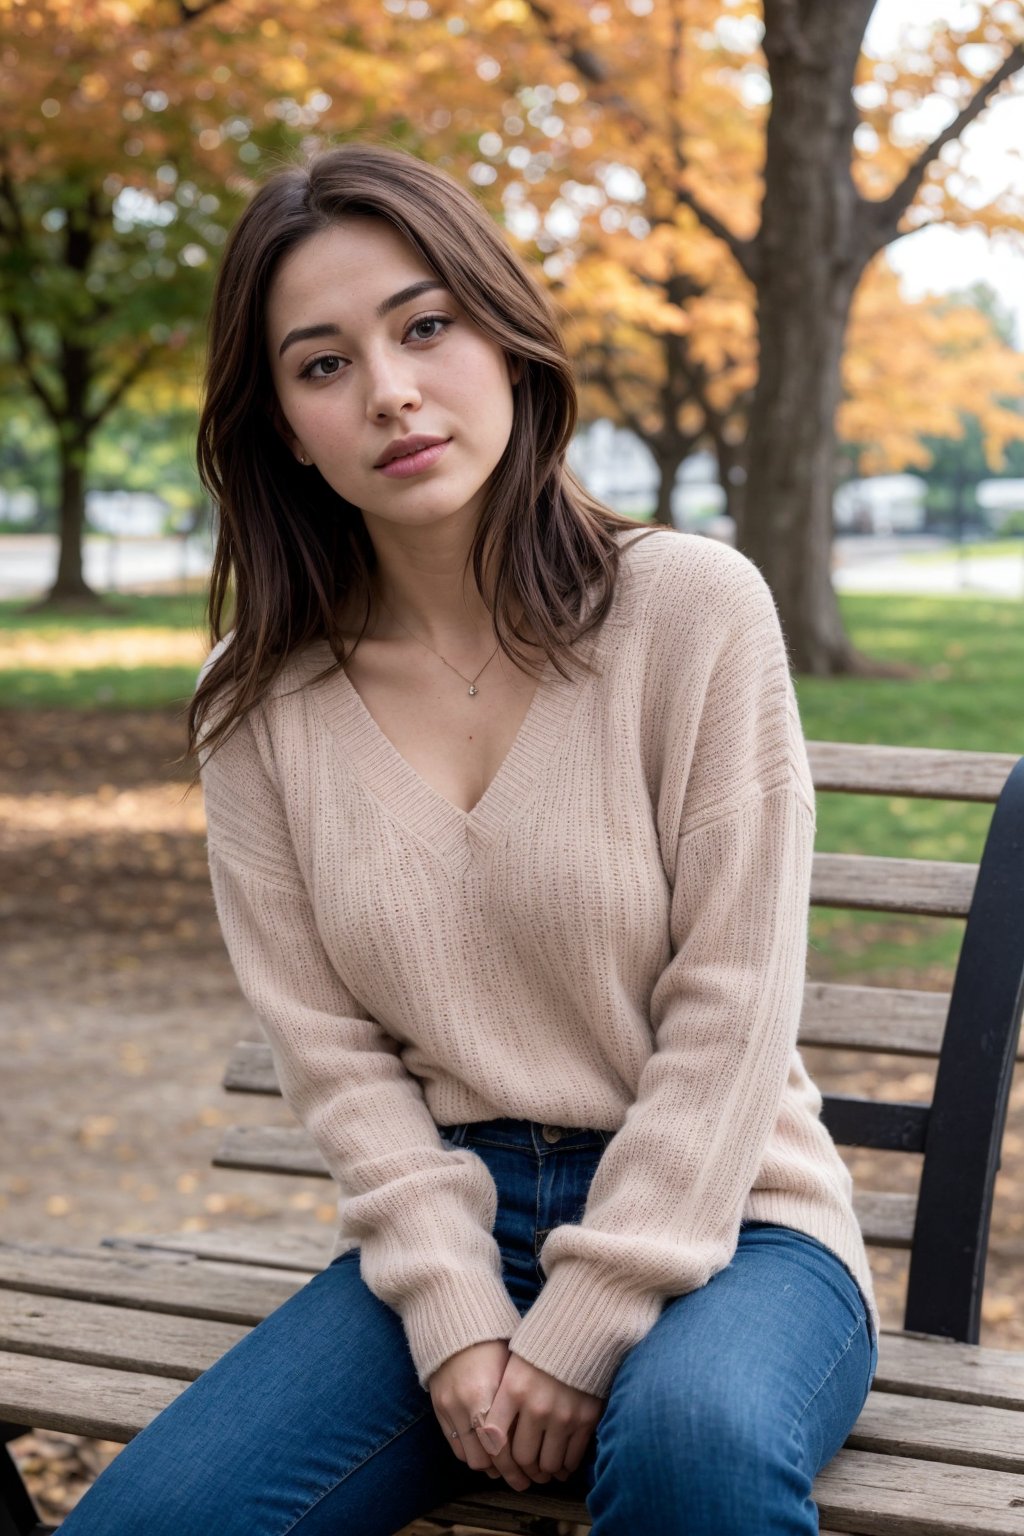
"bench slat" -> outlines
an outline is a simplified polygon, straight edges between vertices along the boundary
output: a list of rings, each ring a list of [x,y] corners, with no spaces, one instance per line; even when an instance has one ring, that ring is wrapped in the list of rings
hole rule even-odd
[[[1020,1536],[1024,1528],[1024,1477],[1005,1472],[844,1448],[821,1473],[812,1490],[823,1515],[835,1528],[895,1533],[899,1536]],[[185,1383],[164,1377],[12,1353],[0,1353],[0,1418],[37,1427],[125,1442],[137,1433],[185,1389]],[[546,1497],[540,1492],[517,1495],[496,1490],[459,1504],[464,1511],[532,1510],[587,1522],[586,1507],[576,1501]],[[431,1513],[448,1519],[448,1505]]]
[[[0,1242],[0,1286],[41,1295],[65,1296],[219,1321],[255,1325],[325,1264],[331,1244],[329,1233],[308,1238],[301,1231],[264,1235],[260,1254],[281,1270],[268,1273],[250,1272],[243,1263],[204,1263],[201,1257],[207,1249],[241,1255],[257,1235],[240,1226],[211,1232],[112,1240],[159,1246],[187,1245],[188,1256],[158,1257],[151,1251],[77,1250],[42,1244]],[[882,1331],[876,1391],[1024,1410],[1024,1353]],[[308,1255],[308,1272],[289,1269],[300,1249]]]
[[[302,1127],[256,1126],[234,1126],[227,1128],[213,1161],[213,1166],[307,1177],[330,1177],[327,1166],[309,1134]],[[864,1191],[854,1194],[854,1206],[867,1242],[886,1247],[907,1247],[911,1241],[916,1205],[914,1196]]]
[[[1023,1536],[1024,1516],[1018,1502],[1024,1495],[1024,1477],[1014,1474],[844,1449],[833,1459],[816,1480],[812,1491],[822,1515],[836,1531],[875,1533],[879,1536]],[[548,1496],[532,1491],[522,1494],[496,1489],[436,1507],[426,1517],[514,1530],[518,1527],[502,1520],[502,1514],[534,1513],[590,1526],[589,1515],[582,1501]]]
[[[326,1163],[308,1133],[302,1127],[258,1126],[231,1126],[226,1129],[212,1162],[212,1166],[311,1177],[330,1178]]]
[[[231,1052],[226,1070],[222,1080],[222,1085],[226,1091],[280,1096],[280,1089],[269,1045],[261,1041],[243,1041],[236,1043]]]
[[[808,741],[807,749],[816,790],[995,803],[1017,758],[1014,754],[989,753],[832,742]]]
[[[248,1327],[79,1300],[0,1289],[0,1349],[175,1378],[185,1381],[193,1380],[250,1331]]]
[[[844,1449],[820,1474],[812,1489],[823,1520],[852,1531],[882,1533],[886,1536],[1024,1536],[1024,1477],[1014,1474]]]
[[[949,993],[896,989],[810,981],[805,985],[799,1044],[938,1058],[949,1007]],[[264,1047],[272,1075],[273,1067],[268,1045]]]
[[[806,983],[800,1029],[800,1045],[931,1058],[939,1056],[949,1004],[949,993],[818,982]],[[242,1040],[233,1047],[222,1082],[225,1091],[281,1096],[269,1045],[260,1040]],[[1018,1046],[1018,1060],[1024,1060],[1024,1041]]]
[[[164,1377],[9,1352],[0,1353],[0,1419],[37,1428],[123,1442],[130,1440],[187,1387],[187,1383]]]
[[[58,1297],[0,1290],[0,1350],[189,1381],[198,1377],[249,1332],[248,1328]],[[849,1442],[851,1447],[1009,1471],[1024,1471],[1024,1414],[1008,1409],[873,1391]]]
[[[1024,1414],[1014,1410],[872,1391],[846,1445],[852,1448],[1012,1472],[1024,1472]]]
[[[254,1325],[296,1291],[310,1276],[283,1268],[271,1273],[248,1270],[241,1264],[198,1263],[185,1255],[161,1255],[151,1252],[67,1249],[40,1244],[0,1242],[0,1299],[5,1291],[20,1291],[40,1297],[61,1296],[151,1312],[194,1317],[220,1323]]]
[[[270,1269],[305,1271],[310,1277],[328,1264],[334,1236],[334,1229],[313,1227],[296,1230],[255,1227],[221,1227],[186,1233],[134,1234],[130,1237],[104,1238],[104,1246],[120,1249],[148,1249],[189,1254],[200,1260],[242,1267],[246,1273],[255,1265]]]
[[[1024,1351],[1011,1351],[935,1338],[917,1336],[883,1330],[879,1339],[879,1361],[873,1389],[912,1396],[995,1406],[1024,1412]]]
[[[814,857],[811,886],[812,905],[858,910],[952,917],[967,917],[977,877],[977,864],[892,858],[856,854],[816,853]]]
[[[307,1177],[329,1177],[327,1166],[309,1134],[302,1127],[256,1126],[232,1126],[226,1130],[213,1161],[213,1166]],[[854,1206],[867,1241],[885,1247],[906,1247],[911,1241],[916,1204],[914,1196],[862,1192],[854,1196]]]
[[[911,1244],[916,1214],[916,1197],[912,1195],[886,1193],[870,1191],[855,1191],[853,1195],[853,1207],[866,1242],[875,1246],[889,1248],[907,1248]]]

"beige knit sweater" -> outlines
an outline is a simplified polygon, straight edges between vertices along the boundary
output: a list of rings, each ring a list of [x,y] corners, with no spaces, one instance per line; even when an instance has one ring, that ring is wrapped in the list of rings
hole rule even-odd
[[[421,1385],[457,1350],[493,1338],[563,1382],[604,1397],[622,1357],[651,1328],[666,1300],[702,1286],[732,1258],[742,1218],[782,1223],[819,1238],[849,1266],[879,1323],[848,1173],[819,1117],[821,1099],[795,1047],[804,980],[814,796],[780,628],[767,586],[752,563],[720,544],[664,529],[638,537],[628,529],[613,606],[604,623],[579,643],[602,672],[562,679],[549,661],[513,746],[481,800],[467,815],[427,784],[384,736],[344,672],[310,688],[307,680],[331,660],[324,641],[291,658],[266,701],[218,751],[201,753],[212,887],[225,942],[242,989],[266,1029],[284,1099],[318,1145],[340,1190],[335,1256],[358,1244],[365,1284],[400,1314]],[[523,1319],[502,1284],[493,1178],[474,1151],[446,1147],[437,1126],[501,1116],[614,1131],[592,1183],[581,1223],[553,1228],[540,1251],[546,1283]]]

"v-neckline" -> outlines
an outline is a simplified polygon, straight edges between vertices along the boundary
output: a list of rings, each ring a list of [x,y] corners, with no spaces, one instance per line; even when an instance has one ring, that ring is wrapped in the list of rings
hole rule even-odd
[[[488,846],[535,792],[548,761],[566,737],[569,720],[596,676],[567,663],[570,675],[564,678],[547,656],[528,707],[511,746],[477,802],[466,812],[426,781],[385,734],[344,669],[339,668],[309,691],[321,718],[333,736],[341,759],[388,812],[464,874],[476,852]],[[634,590],[627,562],[623,560],[612,605],[602,624],[575,643],[574,653],[593,663],[604,648],[605,633],[631,621],[633,604],[628,595]],[[306,658],[327,664],[332,654],[326,639],[309,645]]]
[[[489,843],[538,783],[544,764],[562,735],[569,714],[589,677],[561,677],[548,656],[512,744],[481,795],[469,811],[463,810],[422,777],[382,729],[343,668],[313,690],[320,715],[334,737],[343,758],[373,795],[396,817],[443,856],[460,863],[472,854],[473,843]]]

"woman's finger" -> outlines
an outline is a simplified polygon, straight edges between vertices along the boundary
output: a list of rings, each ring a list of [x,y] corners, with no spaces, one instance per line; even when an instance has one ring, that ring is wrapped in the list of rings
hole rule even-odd
[[[562,1471],[567,1477],[576,1471],[582,1462],[593,1433],[593,1426],[582,1426],[569,1437],[564,1455],[562,1466]]]
[[[543,1420],[523,1410],[517,1418],[513,1432],[509,1437],[509,1446],[513,1460],[527,1475],[536,1480],[544,1480],[539,1467],[539,1457],[544,1438],[545,1426]]]
[[[530,1485],[530,1478],[521,1466],[514,1460],[510,1448],[507,1443],[501,1450],[489,1456],[494,1466],[510,1487],[516,1491],[526,1491]]]
[[[460,1432],[459,1442],[452,1442],[453,1444],[459,1443],[464,1454],[462,1458],[472,1470],[485,1470],[492,1465],[493,1458],[478,1439],[475,1430],[467,1423],[464,1428],[456,1425]]]
[[[464,1462],[466,1461],[466,1456],[461,1443],[461,1438],[457,1435],[452,1435],[455,1427],[445,1416],[438,1411],[437,1415],[438,1421],[447,1439],[449,1444],[457,1458]]]
[[[549,1420],[545,1428],[545,1432],[537,1461],[537,1481],[550,1481],[558,1470],[564,1465],[571,1431],[566,1427],[553,1423]]]

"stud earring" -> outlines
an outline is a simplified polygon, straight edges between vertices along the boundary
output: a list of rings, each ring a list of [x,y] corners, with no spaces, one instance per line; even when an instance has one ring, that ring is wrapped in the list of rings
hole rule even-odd
[[[304,455],[300,454],[298,456],[298,460],[303,466],[307,465],[309,461],[307,459]]]

